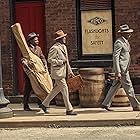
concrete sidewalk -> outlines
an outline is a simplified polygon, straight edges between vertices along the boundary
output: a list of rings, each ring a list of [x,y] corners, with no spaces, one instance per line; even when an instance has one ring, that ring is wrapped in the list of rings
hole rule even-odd
[[[140,112],[132,111],[131,107],[118,107],[111,108],[115,110],[116,111],[110,112],[100,108],[85,108],[75,107],[75,111],[79,114],[76,116],[66,116],[65,113],[65,109],[64,107],[60,107],[53,105],[49,110],[50,114],[45,114],[39,109],[37,104],[30,104],[30,105],[33,110],[34,111],[23,111],[23,105],[21,104],[10,104],[9,107],[13,110],[14,114],[13,118],[8,118],[0,119],[0,127],[2,128],[27,127],[50,127],[54,128],[65,127],[79,127],[86,126],[84,127],[104,126],[120,126],[135,125],[140,126]]]

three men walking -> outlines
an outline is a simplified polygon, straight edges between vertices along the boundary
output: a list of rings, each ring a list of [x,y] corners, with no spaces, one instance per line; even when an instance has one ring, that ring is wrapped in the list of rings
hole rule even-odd
[[[121,36],[116,40],[114,44],[113,61],[113,69],[115,73],[115,77],[116,77],[104,100],[102,104],[102,108],[107,109],[105,110],[111,111],[110,107],[112,98],[120,87],[122,86],[124,89],[129,99],[133,109],[133,111],[140,111],[140,104],[138,100],[137,100],[135,96],[134,91],[130,77],[129,72],[130,60],[131,62],[130,53],[130,49],[131,51],[130,45],[128,40],[133,32],[133,28],[131,30],[127,24],[124,25],[120,26],[120,30],[117,32],[119,32]],[[66,115],[76,115],[76,114],[73,110],[73,108],[69,100],[68,85],[67,87],[66,79],[70,76],[74,76],[74,75],[71,69],[68,58],[67,48],[65,44],[66,42],[66,38],[67,34],[65,34],[62,30],[58,30],[55,34],[55,43],[50,49],[48,55],[48,61],[51,65],[51,74],[52,80],[53,78],[55,82],[54,87],[51,92],[42,103],[40,106],[44,112],[47,112],[46,108],[49,108],[50,101],[60,92],[62,93],[64,102],[66,109]]]

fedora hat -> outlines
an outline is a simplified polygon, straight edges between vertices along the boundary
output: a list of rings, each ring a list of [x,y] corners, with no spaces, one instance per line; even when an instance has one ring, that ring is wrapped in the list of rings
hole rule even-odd
[[[59,31],[55,32],[55,39],[53,40],[56,40],[64,37],[68,35],[66,34],[61,30],[57,30]]]
[[[39,37],[39,34],[34,33],[36,32],[31,32],[29,35],[28,33],[27,40],[28,41],[35,37]]]
[[[120,30],[117,32],[122,33],[132,33],[133,31],[133,29],[130,29],[128,25],[126,24],[120,26]]]

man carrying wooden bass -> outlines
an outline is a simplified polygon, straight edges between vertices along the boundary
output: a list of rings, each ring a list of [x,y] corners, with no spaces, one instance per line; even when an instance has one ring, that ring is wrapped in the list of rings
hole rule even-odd
[[[41,48],[39,46],[39,34],[34,33],[36,32],[31,32],[27,37],[27,42],[28,46],[32,53],[33,53],[39,57],[42,61],[44,65],[45,69],[47,69],[47,62],[44,55],[43,54]],[[32,88],[29,77],[28,78],[27,74],[25,74],[25,79],[24,94],[24,100],[23,98],[24,110],[27,111],[32,111],[31,107],[30,109],[28,102],[29,103],[30,92],[32,91]],[[26,60],[26,59],[22,59],[23,66],[26,62],[25,62]],[[39,102],[41,103],[40,99]]]

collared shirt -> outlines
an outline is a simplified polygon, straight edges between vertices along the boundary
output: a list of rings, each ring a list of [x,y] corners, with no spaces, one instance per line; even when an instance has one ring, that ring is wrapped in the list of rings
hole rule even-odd
[[[126,38],[122,36],[122,37],[126,43],[129,43],[127,39]]]
[[[31,44],[29,44],[29,48],[30,47],[34,49],[37,47]]]
[[[126,43],[129,50],[130,52],[131,50],[131,48],[129,42],[126,38],[122,36],[123,39],[125,43]]]

